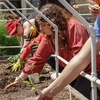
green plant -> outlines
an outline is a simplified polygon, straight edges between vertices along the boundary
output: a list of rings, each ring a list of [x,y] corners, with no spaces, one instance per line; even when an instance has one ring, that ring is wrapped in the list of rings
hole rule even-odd
[[[19,58],[21,54],[19,52],[19,54],[12,56],[11,56],[6,60],[13,64],[15,64]]]
[[[39,90],[34,86],[35,80],[36,77],[32,78],[30,77],[28,81],[27,80],[23,81],[25,84],[33,86],[31,87],[31,91],[35,93],[35,95],[36,95],[40,94],[40,90]],[[35,62],[32,63],[27,66],[31,69],[31,71],[33,74],[32,67],[34,66]]]
[[[33,84],[33,83],[28,80],[21,81],[24,83],[24,84],[29,85],[31,86],[31,90],[30,88],[31,92],[34,92],[36,96],[37,94],[38,96],[38,91],[39,91]]]
[[[7,32],[5,28],[5,21],[4,21],[0,23],[0,46],[19,46],[20,44],[18,38],[16,36],[10,37],[7,38],[8,33]],[[0,48],[0,56],[7,55],[15,55],[15,54],[19,53],[20,49],[20,48],[15,49],[17,48]]]
[[[0,13],[0,20],[4,20],[5,14]]]

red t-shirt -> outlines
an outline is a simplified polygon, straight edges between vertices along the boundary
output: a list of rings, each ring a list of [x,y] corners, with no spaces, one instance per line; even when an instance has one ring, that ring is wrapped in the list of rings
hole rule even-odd
[[[68,29],[66,33],[67,34],[67,38],[66,36],[68,44],[62,49],[59,49],[59,55],[66,60],[69,61],[78,53],[86,41],[89,37],[89,35],[85,27],[78,21],[73,19],[74,20],[70,20],[68,23]],[[50,55],[55,53],[55,47],[52,42],[50,37],[48,38],[44,36],[40,36],[42,35],[40,33],[38,37],[37,36],[37,41],[41,41],[39,45],[39,46],[34,54],[34,56],[29,59],[26,64],[23,70],[23,72],[28,73],[26,74],[37,73],[35,72],[40,73],[44,65],[47,61],[50,56]],[[26,51],[24,54],[23,53],[21,57],[24,61],[25,59],[29,53],[31,53],[30,47],[29,45],[26,49]],[[59,64],[63,67],[67,66],[63,63],[64,62],[59,61]],[[32,63],[35,63],[34,66],[31,67],[31,69],[29,65]],[[34,41],[30,44],[31,46],[33,42],[34,44],[35,39]],[[86,71],[90,71],[90,67],[89,65],[89,70]]]

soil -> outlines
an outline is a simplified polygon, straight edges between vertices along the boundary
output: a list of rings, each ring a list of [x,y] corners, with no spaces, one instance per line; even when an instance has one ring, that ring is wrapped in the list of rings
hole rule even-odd
[[[25,98],[30,97],[36,96],[34,92],[31,91],[32,86],[24,83],[23,82],[20,84],[16,86],[10,88],[6,90],[4,88],[5,86],[14,81],[16,76],[17,76],[21,73],[20,71],[14,72],[12,72],[8,69],[5,68],[10,64],[8,63],[0,63],[0,100],[25,100]],[[50,79],[50,74],[48,73],[43,74],[43,72],[40,76],[40,82],[38,84],[34,84],[34,87],[40,90],[42,90],[48,86],[52,81],[51,77]],[[69,91],[65,89],[64,88],[61,92],[54,97],[54,100],[68,100],[70,98],[69,95]],[[79,100],[75,98],[76,97],[72,95],[72,100]]]

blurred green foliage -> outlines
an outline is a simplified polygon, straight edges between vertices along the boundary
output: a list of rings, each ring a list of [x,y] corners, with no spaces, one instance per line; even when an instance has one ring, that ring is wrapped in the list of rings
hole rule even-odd
[[[5,28],[5,21],[0,21],[0,46],[19,46],[20,44],[18,38],[16,36],[8,37],[7,38],[8,34]],[[19,53],[20,52],[20,48],[0,48],[0,56],[9,55],[14,55]],[[1,19],[0,20],[3,18],[1,17],[0,16]]]

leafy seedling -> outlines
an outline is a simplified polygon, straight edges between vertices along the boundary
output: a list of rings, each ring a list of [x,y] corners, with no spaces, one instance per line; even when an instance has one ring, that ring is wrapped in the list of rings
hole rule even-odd
[[[26,80],[22,82],[27,85],[31,85],[32,87],[31,88],[31,92],[34,92],[36,96],[37,95],[39,94],[39,90],[37,89],[36,88],[33,84],[33,80],[29,81],[31,80]]]

